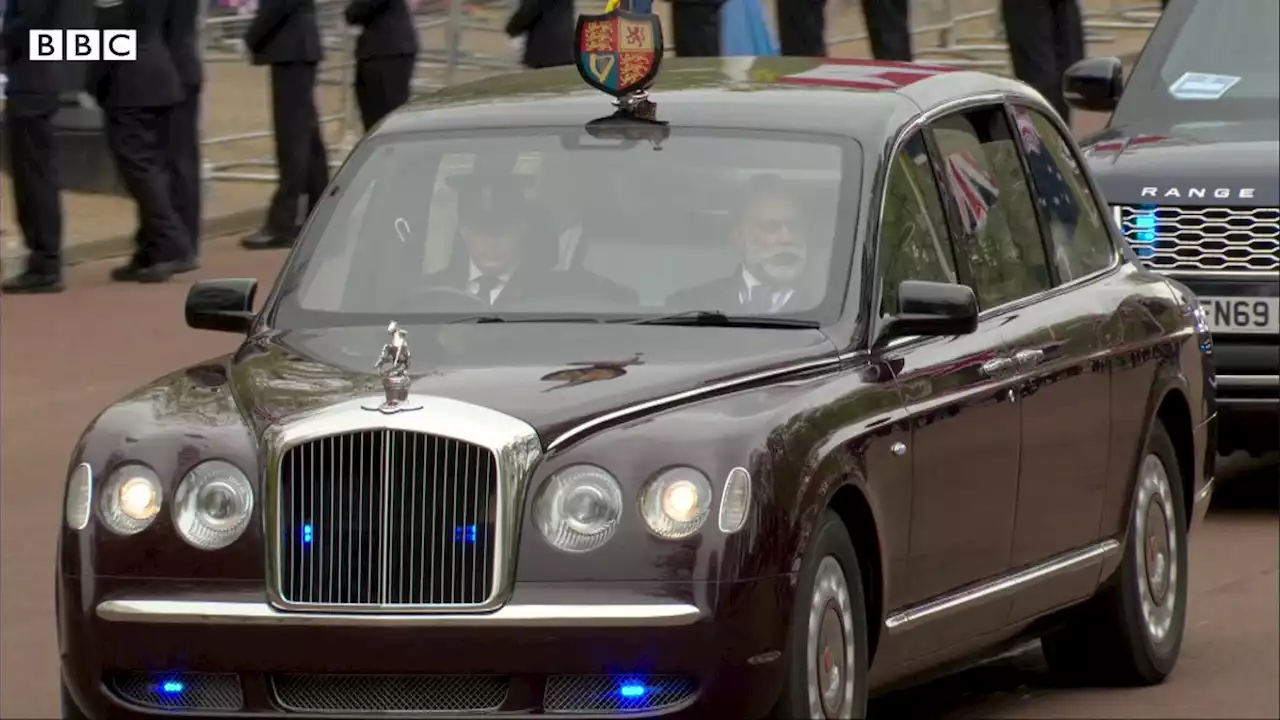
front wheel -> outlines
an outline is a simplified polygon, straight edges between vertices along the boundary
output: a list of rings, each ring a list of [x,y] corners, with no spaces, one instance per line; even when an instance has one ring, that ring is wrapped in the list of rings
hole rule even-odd
[[[1051,669],[1074,679],[1109,685],[1152,685],[1163,681],[1176,665],[1184,635],[1188,584],[1186,517],[1181,474],[1172,442],[1162,423],[1156,421],[1138,467],[1128,526],[1128,536],[1120,569],[1110,583],[1073,618],[1066,627],[1043,638],[1042,647]]]
[[[865,603],[857,554],[843,522],[829,510],[822,518],[802,562],[798,580],[785,657],[787,673],[783,693],[771,717],[780,720],[846,720],[865,717],[867,704],[868,636]]]

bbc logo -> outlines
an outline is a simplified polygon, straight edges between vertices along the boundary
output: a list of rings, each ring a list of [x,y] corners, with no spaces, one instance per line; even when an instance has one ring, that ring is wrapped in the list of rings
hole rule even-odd
[[[29,56],[32,61],[132,61],[137,59],[137,30],[108,30],[84,29],[80,30],[30,30],[28,44]]]

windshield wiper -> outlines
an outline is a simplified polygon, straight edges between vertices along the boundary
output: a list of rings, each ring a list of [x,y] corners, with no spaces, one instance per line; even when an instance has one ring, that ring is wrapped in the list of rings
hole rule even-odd
[[[747,328],[794,329],[815,329],[821,326],[816,321],[777,317],[746,315],[729,315],[721,311],[709,310],[694,310],[663,316],[625,321],[629,324],[646,325],[696,326]]]
[[[449,321],[445,324],[477,324],[500,323],[600,323],[604,320],[587,317],[557,317],[553,316],[539,317],[505,317],[497,315],[479,315],[464,317]]]

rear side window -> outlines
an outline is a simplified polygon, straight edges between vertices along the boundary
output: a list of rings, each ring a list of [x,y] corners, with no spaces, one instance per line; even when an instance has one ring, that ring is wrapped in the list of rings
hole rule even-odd
[[[1002,106],[955,114],[939,120],[933,127],[953,212],[961,233],[957,245],[957,256],[969,267],[975,291],[983,308],[995,307],[1049,289],[1051,282],[1036,207]]]
[[[1115,249],[1097,202],[1086,182],[1067,140],[1058,131],[1054,124],[1037,111],[1020,107],[1013,110],[1041,211],[1050,235],[1051,259],[1061,282],[1067,282],[1106,268],[1113,262]]]
[[[938,188],[923,138],[919,132],[908,140],[894,159],[888,175],[880,239],[878,263],[883,283],[880,312],[883,317],[898,313],[898,287],[903,280],[918,280],[940,282],[956,282],[953,251]]]

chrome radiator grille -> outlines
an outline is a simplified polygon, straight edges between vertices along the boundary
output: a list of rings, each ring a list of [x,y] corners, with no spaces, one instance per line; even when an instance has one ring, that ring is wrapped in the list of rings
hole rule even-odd
[[[1149,268],[1160,271],[1207,272],[1274,272],[1280,269],[1280,208],[1214,208],[1119,206],[1116,210],[1117,221],[1128,243]]]
[[[319,438],[288,449],[280,459],[278,482],[277,562],[280,599],[289,606],[389,606],[398,612],[416,606],[466,606],[483,604],[492,594],[495,574],[498,474],[494,456],[488,449],[454,439],[401,430],[377,429]]]

